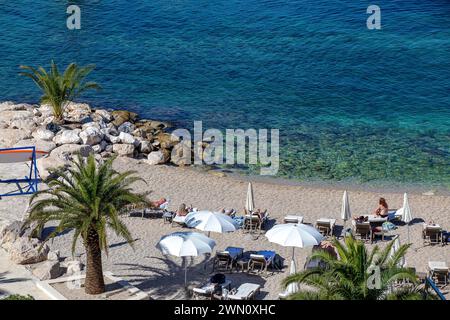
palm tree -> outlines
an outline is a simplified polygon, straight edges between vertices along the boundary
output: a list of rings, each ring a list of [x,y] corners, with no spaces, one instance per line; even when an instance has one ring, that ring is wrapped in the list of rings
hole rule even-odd
[[[85,91],[91,89],[100,89],[100,87],[97,83],[84,81],[95,66],[91,65],[80,67],[76,63],[71,63],[66,69],[62,75],[52,59],[49,73],[41,65],[37,69],[30,66],[21,66],[19,67],[25,71],[18,74],[31,78],[38,87],[42,90],[43,94],[41,98],[41,103],[46,103],[51,105],[56,122],[63,122],[63,116],[64,110],[68,103]]]
[[[303,271],[288,277],[283,281],[284,287],[291,283],[302,283],[308,288],[290,296],[289,299],[298,300],[302,299],[349,300],[412,299],[420,299],[421,295],[414,286],[417,278],[414,271],[398,266],[411,244],[403,245],[391,256],[392,241],[382,250],[377,246],[369,253],[363,242],[350,237],[345,237],[344,244],[334,238],[331,242],[338,254],[338,258],[323,250],[313,252],[309,259],[317,259],[322,262],[320,267]],[[399,289],[394,286],[396,280],[408,280],[414,285]]]
[[[59,223],[55,230],[46,238],[44,242],[67,230],[73,229],[72,253],[74,253],[77,241],[81,235],[86,254],[86,267],[85,290],[86,294],[99,294],[105,291],[102,267],[102,250],[108,253],[106,228],[110,228],[118,235],[122,237],[132,246],[133,238],[125,225],[118,217],[123,209],[132,204],[146,203],[145,196],[141,194],[136,194],[132,192],[130,185],[141,179],[135,176],[133,171],[118,173],[112,167],[113,157],[102,164],[97,165],[94,156],[90,155],[85,161],[79,155],[72,167],[64,171],[54,171],[60,178],[48,180],[48,188],[33,195],[30,201],[30,214],[24,225],[26,226],[35,221],[36,226],[34,231],[41,230],[48,221],[58,221]]]

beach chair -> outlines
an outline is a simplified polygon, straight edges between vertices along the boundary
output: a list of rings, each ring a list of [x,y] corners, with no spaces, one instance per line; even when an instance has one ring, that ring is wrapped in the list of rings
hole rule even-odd
[[[252,272],[256,271],[260,273],[264,273],[264,275],[267,275],[267,271],[269,267],[271,267],[276,255],[277,254],[273,251],[259,251],[255,254],[251,254],[248,268],[248,272]]]
[[[303,216],[293,215],[286,215],[284,218],[284,223],[290,223],[299,224],[303,223]]]
[[[219,251],[217,252],[213,262],[213,273],[216,269],[219,270],[219,269],[232,272],[233,267],[238,259],[243,256],[243,250],[242,248],[232,247],[228,247],[223,251]]]
[[[169,223],[167,224],[172,224],[173,220],[174,216],[175,218],[176,213],[174,212],[166,211],[165,213],[164,211],[162,218],[163,218],[163,222],[164,224]]]
[[[244,217],[243,229],[251,233],[255,231],[261,231],[262,227],[262,222],[258,215],[248,215]]]
[[[440,226],[436,225],[424,225],[422,232],[423,244],[429,244],[431,245],[438,244],[442,243],[442,229]]]
[[[441,285],[445,286],[448,284],[449,274],[449,268],[445,262],[437,261],[429,261],[428,267],[429,271],[429,275],[432,280],[437,284],[435,285]]]
[[[336,221],[335,219],[329,219],[321,218],[316,221],[316,227],[320,233],[324,236],[332,236],[334,232],[334,229]]]
[[[172,224],[171,222],[172,227],[176,225],[184,227],[186,224],[185,219],[186,221],[186,216],[180,216],[175,214],[172,220]]]
[[[369,223],[360,223],[356,222],[355,225],[355,235],[360,237],[361,240],[365,241],[372,240],[372,236],[371,227]]]
[[[249,267],[248,271],[255,271],[267,273],[268,263],[266,259],[263,255],[253,254],[251,255],[250,256]]]
[[[233,300],[253,300],[260,291],[261,286],[259,284],[246,283],[242,284],[238,287],[239,288],[232,289],[226,297],[226,299]]]
[[[224,289],[232,291],[231,290],[231,280],[227,279],[223,283],[219,284],[213,283],[210,281],[201,285],[198,287],[192,289],[192,295],[193,299],[198,300],[202,298],[210,299],[212,300],[217,289],[217,286],[220,286],[220,291],[223,291]]]

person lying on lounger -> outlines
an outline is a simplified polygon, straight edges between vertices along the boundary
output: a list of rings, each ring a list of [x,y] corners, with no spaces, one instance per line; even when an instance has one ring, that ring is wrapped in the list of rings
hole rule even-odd
[[[179,208],[176,212],[176,216],[186,216],[189,212],[184,203],[182,203]]]
[[[167,202],[166,198],[163,197],[158,200],[153,202],[152,201],[152,205],[156,208],[160,208],[160,206]]]

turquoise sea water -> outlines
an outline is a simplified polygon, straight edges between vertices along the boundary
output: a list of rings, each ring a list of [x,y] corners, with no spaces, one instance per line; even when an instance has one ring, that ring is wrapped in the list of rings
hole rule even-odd
[[[19,64],[48,66],[51,59],[62,65],[75,61],[81,64],[95,63],[97,67],[92,78],[100,83],[104,89],[82,98],[96,106],[131,109],[146,117],[175,121],[178,125],[190,127],[194,120],[202,120],[204,128],[280,128],[281,158],[280,176],[299,179],[352,180],[363,181],[382,180],[408,182],[446,183],[450,180],[450,2],[441,0],[420,1],[416,0],[342,1],[306,0],[302,1],[230,0],[74,1],[0,1],[0,100],[37,102],[39,93],[28,80],[20,78],[17,74]],[[79,4],[82,12],[82,30],[70,31],[66,28],[66,8],[69,3]],[[381,7],[382,30],[367,30],[366,25],[366,9],[372,3]]]

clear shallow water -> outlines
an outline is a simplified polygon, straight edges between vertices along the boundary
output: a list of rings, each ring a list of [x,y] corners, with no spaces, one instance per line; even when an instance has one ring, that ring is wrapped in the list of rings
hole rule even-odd
[[[440,184],[450,182],[450,5],[447,1],[376,1],[382,11],[382,30],[372,31],[366,28],[366,11],[369,1],[261,1],[252,0],[202,1],[165,0],[143,1],[77,1],[82,11],[82,30],[69,32],[65,26],[67,1],[0,1],[0,100],[37,101],[39,94],[30,81],[17,76],[19,64],[48,65],[53,58],[61,65],[76,61],[81,64],[94,63],[98,66],[92,78],[105,88],[82,98],[96,106],[132,109],[144,117],[171,120],[189,128],[194,120],[202,120],[204,128],[279,128],[282,136],[280,176],[299,179],[423,182]]]

